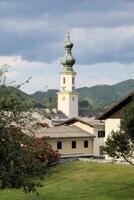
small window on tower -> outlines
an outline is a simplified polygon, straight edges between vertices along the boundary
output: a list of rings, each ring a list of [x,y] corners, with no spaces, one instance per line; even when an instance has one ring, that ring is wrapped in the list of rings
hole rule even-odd
[[[72,98],[73,102],[75,99],[74,95]]]
[[[62,99],[64,102],[65,98],[65,97],[63,97]]]
[[[72,84],[74,84],[74,76],[72,79]]]
[[[63,77],[63,84],[65,84],[65,77]]]
[[[75,90],[75,87],[72,87],[72,90]]]

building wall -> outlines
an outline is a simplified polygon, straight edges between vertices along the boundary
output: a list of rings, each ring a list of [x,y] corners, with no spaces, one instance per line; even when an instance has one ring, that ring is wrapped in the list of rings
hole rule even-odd
[[[115,119],[109,118],[110,119],[106,119],[105,122],[105,128],[106,138],[105,139],[107,139],[107,137],[113,132],[111,131],[115,131],[115,132],[119,130],[120,128],[120,119],[119,118]]]
[[[74,117],[78,117],[78,94],[75,92],[58,92],[58,110],[63,112],[64,114],[70,118]]]
[[[71,125],[75,125],[80,128],[92,134],[94,134],[94,128],[88,125],[81,122],[76,122]]]
[[[105,146],[105,138],[99,138],[98,135],[98,131],[105,131],[105,126],[103,125],[101,126],[97,126],[99,127],[94,128],[94,137],[95,135],[94,142],[94,150],[93,155],[96,156],[100,156],[100,148],[101,146]]]
[[[75,125],[84,130],[94,135],[95,137],[93,140],[93,155],[96,156],[100,156],[100,146],[105,146],[105,138],[98,138],[98,131],[105,131],[105,125],[102,125],[104,124],[94,127],[92,127],[88,125],[81,122],[76,122],[72,125]]]
[[[105,140],[106,142],[107,138],[112,132],[113,130],[115,132],[120,130],[120,121],[121,121],[118,117],[117,119],[115,118],[109,118],[105,120],[105,133],[106,135]],[[105,155],[106,160],[107,159],[111,159],[112,158],[107,155]]]
[[[71,154],[80,154],[93,155],[93,138],[74,138],[62,139],[58,138],[60,139],[48,139],[48,142],[51,146],[52,144],[53,149],[56,150],[57,150],[57,141],[61,141],[62,143],[62,149],[58,151],[60,152],[60,153],[64,155]],[[84,148],[84,140],[88,140],[88,148]],[[72,141],[76,141],[76,149],[72,149]]]

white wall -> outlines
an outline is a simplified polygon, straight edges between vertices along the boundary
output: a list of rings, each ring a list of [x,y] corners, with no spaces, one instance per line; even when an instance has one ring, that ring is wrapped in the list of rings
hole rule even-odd
[[[63,112],[64,114],[70,118],[74,117],[78,117],[78,94],[75,92],[58,92],[58,110]]]
[[[106,140],[107,138],[112,132],[112,131],[116,131],[115,132],[119,130],[120,128],[120,119],[114,119],[108,118],[110,119],[106,119],[105,122],[105,128]]]
[[[93,153],[94,151],[93,155],[96,156],[100,156],[100,146],[105,146],[105,138],[98,138],[98,131],[104,131],[105,130],[105,126],[103,124],[102,127],[94,128],[94,136],[95,134],[94,143],[94,148]]]
[[[89,155],[93,155],[93,138],[66,138],[62,139],[64,138],[60,138],[58,139],[47,139],[48,143],[52,146],[54,150],[57,150],[57,141],[61,141],[62,143],[62,149],[58,151],[63,155],[72,154],[78,154]],[[87,140],[88,142],[88,148],[84,148],[84,140]],[[76,148],[74,149],[72,149],[72,141],[76,141]]]

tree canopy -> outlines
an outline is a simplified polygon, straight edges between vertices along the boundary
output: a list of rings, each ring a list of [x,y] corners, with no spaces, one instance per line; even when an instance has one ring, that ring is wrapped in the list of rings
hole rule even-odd
[[[36,138],[32,133],[26,134],[25,130],[30,131],[29,125],[33,119],[32,118],[31,113],[29,109],[29,105],[24,101],[23,101],[18,97],[15,96],[10,93],[6,93],[4,96],[0,97],[0,189],[9,188],[23,188],[27,192],[31,191],[35,191],[37,187],[41,186],[40,182],[36,182],[31,178],[35,176],[44,177],[45,173],[49,166],[56,163],[59,155],[58,152],[55,152],[50,145],[46,143],[46,138]],[[6,87],[3,81],[2,82],[4,71],[0,74],[2,86]]]

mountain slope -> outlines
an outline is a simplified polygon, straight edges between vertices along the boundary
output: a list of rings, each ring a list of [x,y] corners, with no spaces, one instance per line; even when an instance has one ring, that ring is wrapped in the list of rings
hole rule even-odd
[[[118,101],[120,99],[124,96],[126,95],[133,90],[134,90],[134,80],[132,79],[130,79],[113,85],[98,85],[91,87],[87,88],[89,87],[78,88],[77,91],[79,94],[79,101],[85,100],[89,102],[89,104],[93,107],[100,107],[106,106]],[[43,103],[48,100],[48,101],[50,100],[57,101],[57,94],[56,94],[58,90],[56,90],[52,89],[54,90],[49,90],[46,92],[37,92],[31,95],[32,98],[41,103]]]
[[[134,80],[132,79],[130,79],[116,84],[114,85],[98,85],[88,88],[80,88],[76,90],[80,93],[80,98],[78,99],[82,100],[84,99],[88,101],[91,105],[97,105],[95,104],[103,105],[107,105],[116,102],[121,98],[127,94],[131,91],[134,90]]]
[[[134,79],[130,79],[125,81],[112,85],[98,85],[91,87],[87,88],[89,87],[78,88],[77,91],[79,94],[79,100],[80,102],[85,101],[87,101],[83,103],[84,106],[87,105],[86,109],[92,110],[90,109],[96,110],[103,109],[107,107],[116,102],[133,90],[134,90]],[[0,86],[0,97],[4,95],[5,94],[10,94],[15,95],[19,97],[23,100],[25,100],[29,102],[33,102],[34,106],[37,107],[46,107],[51,108],[56,107],[57,103],[57,91],[59,90],[53,89],[49,90],[45,92],[38,91],[33,94],[29,95],[19,89],[17,89],[11,86],[7,87]]]
[[[19,89],[12,86],[0,86],[0,97],[4,96],[5,95],[10,95],[20,97],[21,100],[24,101],[28,101],[26,102],[30,103],[34,102],[34,100],[31,96],[24,92]]]

